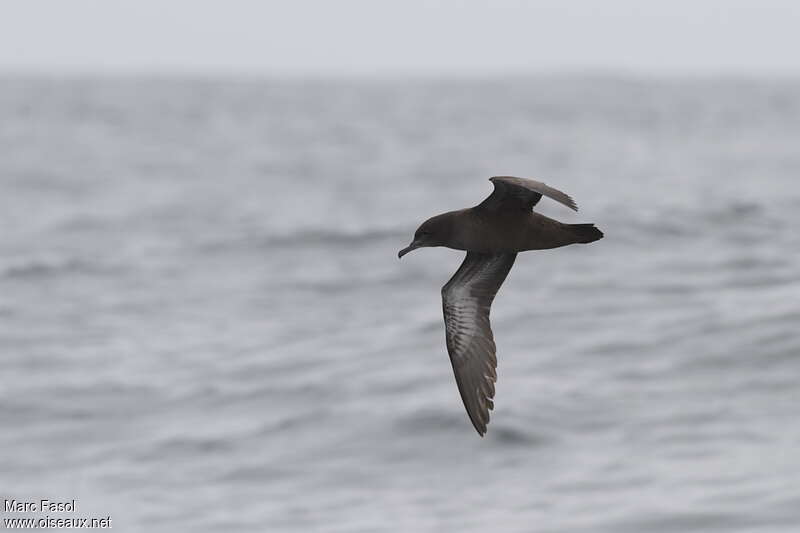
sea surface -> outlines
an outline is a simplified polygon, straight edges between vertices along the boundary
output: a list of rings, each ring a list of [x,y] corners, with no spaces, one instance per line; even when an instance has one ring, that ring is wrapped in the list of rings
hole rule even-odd
[[[0,81],[0,499],[76,501],[76,511],[26,514],[1,511],[0,516],[111,517],[116,531],[688,533],[692,532],[797,532],[800,527],[800,81],[566,76],[473,80],[252,80],[6,77]],[[500,174],[535,177],[572,195],[582,209],[576,214],[545,198],[536,209],[568,223],[595,222],[606,234],[598,243],[521,254],[495,302],[492,317],[499,359],[496,405],[486,438],[478,437],[461,404],[446,351],[439,290],[460,264],[463,253],[436,247],[396,258],[420,222],[437,213],[478,204],[492,189],[487,177]]]

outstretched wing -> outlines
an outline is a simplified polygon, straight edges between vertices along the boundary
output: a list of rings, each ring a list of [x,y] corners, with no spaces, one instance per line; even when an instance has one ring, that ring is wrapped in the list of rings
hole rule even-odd
[[[494,185],[494,192],[476,207],[490,211],[507,210],[530,210],[536,205],[543,195],[555,200],[576,211],[578,207],[570,196],[541,182],[530,179],[505,176],[499,176],[490,178]]]
[[[486,426],[489,421],[489,410],[493,409],[494,385],[496,378],[496,349],[489,319],[491,303],[514,263],[517,253],[501,254],[486,254],[467,252],[466,257],[457,271],[442,289],[443,310],[446,329],[446,342],[459,391],[471,421],[481,437],[486,431]]]

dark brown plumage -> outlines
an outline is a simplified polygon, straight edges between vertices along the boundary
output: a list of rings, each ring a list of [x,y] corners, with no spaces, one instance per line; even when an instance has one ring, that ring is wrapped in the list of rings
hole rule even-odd
[[[411,244],[398,253],[399,257],[419,247],[440,246],[467,251],[466,257],[457,271],[442,289],[443,310],[446,329],[446,343],[460,394],[470,419],[481,437],[485,434],[494,397],[496,377],[496,349],[489,319],[492,301],[509,272],[518,252],[554,248],[577,243],[590,243],[603,237],[603,233],[592,224],[564,224],[531,210],[544,195],[577,211],[577,206],[570,196],[535,180],[505,176],[490,178],[495,187],[493,193],[476,207],[446,213],[430,218],[419,227]]]

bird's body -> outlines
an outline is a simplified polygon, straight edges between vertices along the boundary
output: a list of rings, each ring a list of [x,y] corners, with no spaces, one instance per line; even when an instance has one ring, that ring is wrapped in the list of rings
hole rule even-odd
[[[487,253],[516,253],[524,251],[550,249],[576,243],[592,242],[599,232],[592,224],[565,224],[536,212],[528,210],[489,212],[477,207],[448,212],[441,215],[453,227],[447,247],[459,250]]]
[[[577,211],[574,201],[564,193],[535,180],[504,176],[491,178],[495,186],[494,192],[476,207],[435,215],[420,226],[411,245],[399,252],[399,258],[418,247],[443,246],[467,252],[462,265],[442,289],[443,308],[446,330],[446,343],[460,393],[470,419],[481,436],[485,433],[494,398],[496,375],[496,349],[489,321],[490,305],[514,263],[517,253],[530,250],[550,249],[577,243],[590,243],[603,237],[603,233],[592,224],[565,224],[532,211],[533,206],[545,195]]]

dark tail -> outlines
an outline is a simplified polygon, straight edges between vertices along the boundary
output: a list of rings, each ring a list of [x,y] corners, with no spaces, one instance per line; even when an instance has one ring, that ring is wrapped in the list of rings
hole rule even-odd
[[[601,239],[604,235],[602,231],[597,228],[594,224],[567,224],[568,227],[578,239],[574,242],[581,243],[590,243]]]

